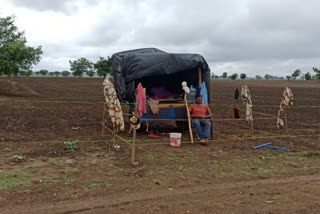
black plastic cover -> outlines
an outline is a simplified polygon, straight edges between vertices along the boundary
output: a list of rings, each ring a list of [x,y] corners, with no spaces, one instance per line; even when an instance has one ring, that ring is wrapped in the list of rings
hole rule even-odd
[[[160,81],[162,79],[166,79],[166,80],[174,78],[177,82],[173,85],[181,91],[181,81],[187,81],[189,85],[197,86],[198,69],[201,68],[202,80],[206,82],[208,91],[210,94],[210,70],[206,61],[200,54],[181,54],[167,53],[155,48],[146,48],[144,49],[140,49],[120,52],[113,55],[112,58],[112,66],[118,98],[122,101],[126,101],[130,102],[134,101],[134,90],[138,82],[143,82],[143,80],[148,80],[147,83]]]

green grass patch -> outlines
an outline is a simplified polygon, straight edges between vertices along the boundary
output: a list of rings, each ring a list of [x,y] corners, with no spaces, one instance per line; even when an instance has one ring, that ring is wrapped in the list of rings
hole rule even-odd
[[[91,190],[97,189],[101,187],[102,183],[101,181],[96,181],[92,183],[91,183],[87,186],[89,189],[93,189]]]
[[[186,178],[184,174],[180,173],[180,177],[182,180],[186,180]]]
[[[145,158],[148,160],[153,160],[155,158],[153,154],[149,153],[145,155]]]
[[[49,177],[47,178],[43,178],[41,181],[42,183],[47,184],[57,183],[58,181],[58,179],[57,178]]]
[[[12,157],[13,160],[17,162],[24,160],[26,158],[23,156],[18,154],[14,154]]]
[[[3,151],[10,152],[11,150],[11,149],[7,147],[3,149]]]
[[[162,183],[160,179],[153,179],[153,183],[157,185],[160,185]]]
[[[218,173],[213,173],[213,176],[218,177],[230,177],[234,176],[234,173],[232,172],[222,172]]]
[[[209,162],[210,164],[215,166],[216,167],[221,168],[225,168],[226,167],[228,163],[225,161],[210,160]]]
[[[76,179],[72,177],[64,176],[63,179],[65,185],[69,185],[75,182],[76,180]]]
[[[32,177],[27,173],[20,170],[16,170],[9,172],[4,171],[0,170],[0,191],[2,190],[6,190],[12,188],[20,186],[30,186],[31,184],[31,183],[28,178]]]
[[[77,146],[80,142],[76,140],[77,141],[65,141],[64,144],[68,152],[73,152],[77,150],[78,148],[78,146]]]
[[[250,172],[244,171],[242,170],[238,173],[242,176],[249,176],[253,174]]]
[[[271,170],[263,168],[257,168],[256,171],[260,174],[270,174],[271,172]]]
[[[188,156],[191,160],[193,162],[197,160],[197,154],[193,153],[195,152],[189,151],[187,153]]]
[[[72,168],[72,170],[71,168],[69,172],[74,173],[79,173],[80,171],[80,169],[78,168]]]
[[[308,158],[312,157],[316,158],[320,158],[320,152],[316,151],[307,151],[309,152],[304,152],[300,155],[303,157],[307,157]]]
[[[50,158],[49,160],[48,158],[48,163],[51,165],[57,165],[61,162],[57,159],[55,158]]]
[[[167,157],[168,160],[171,161],[177,161],[179,158],[174,154],[169,154]]]

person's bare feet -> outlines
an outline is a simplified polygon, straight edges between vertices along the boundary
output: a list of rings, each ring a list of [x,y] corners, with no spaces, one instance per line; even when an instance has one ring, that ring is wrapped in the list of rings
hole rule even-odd
[[[200,142],[202,145],[207,145],[208,143],[208,139],[201,139]]]

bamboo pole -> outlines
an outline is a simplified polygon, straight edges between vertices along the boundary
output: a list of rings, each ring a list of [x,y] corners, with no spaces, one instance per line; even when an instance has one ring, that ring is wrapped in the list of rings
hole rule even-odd
[[[135,152],[136,142],[135,144],[136,138],[136,129],[133,129],[133,136],[132,140],[131,153],[131,162],[133,165],[137,165],[137,162],[135,162]]]
[[[198,87],[201,87],[202,80],[202,76],[201,69],[199,66],[198,71]]]
[[[254,134],[254,132],[253,121],[250,121],[251,128],[251,132],[253,136]]]
[[[191,123],[191,118],[188,106],[186,92],[184,95],[184,99],[187,113],[188,120],[188,124],[189,132],[192,145],[194,142]]]
[[[112,145],[115,146],[116,141],[115,137],[116,138],[114,131],[112,134]]]
[[[291,142],[289,133],[288,128],[287,116],[287,112],[285,110],[285,121],[286,131],[288,139],[289,145],[291,150],[293,150],[293,146]]]
[[[320,141],[320,122],[319,124],[319,143]],[[317,144],[318,148],[320,148],[318,145]]]
[[[104,106],[103,112],[102,123],[105,124],[106,118],[106,103]],[[102,129],[101,136],[104,136],[104,128],[102,125]]]

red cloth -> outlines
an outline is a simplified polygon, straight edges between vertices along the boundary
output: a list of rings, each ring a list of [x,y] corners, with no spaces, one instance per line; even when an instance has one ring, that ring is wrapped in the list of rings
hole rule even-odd
[[[137,96],[137,100],[138,106],[137,104],[138,112],[139,117],[142,117],[143,114],[147,113],[146,100],[146,96],[144,92],[144,89],[141,83],[139,83],[137,87],[137,92],[136,90]]]
[[[160,138],[160,136],[155,134],[148,134],[148,137],[151,138],[155,139]]]
[[[233,108],[234,112],[234,118],[239,119],[240,117],[239,108],[235,107]]]
[[[202,117],[207,115],[207,112],[210,112],[209,107],[206,105],[191,105],[189,108],[189,110],[191,114],[191,116],[196,117]]]

